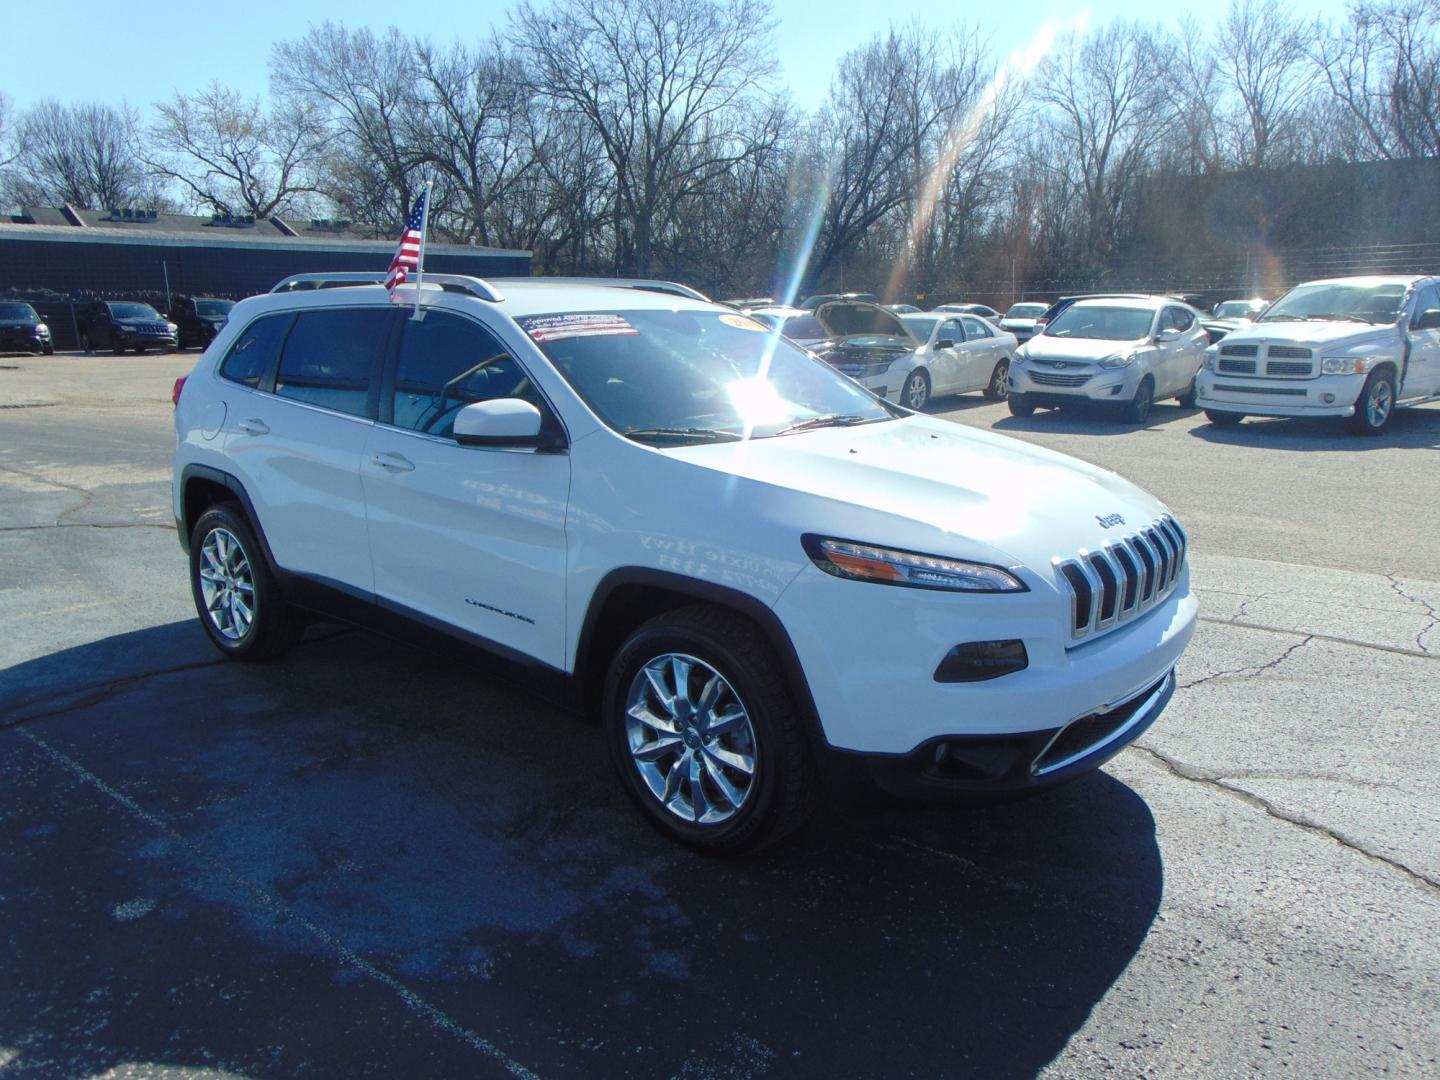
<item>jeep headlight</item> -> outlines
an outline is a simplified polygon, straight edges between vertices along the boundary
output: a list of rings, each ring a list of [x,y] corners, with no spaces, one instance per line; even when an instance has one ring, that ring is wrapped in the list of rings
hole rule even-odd
[[[178,325],[172,322],[167,322],[166,325],[170,333],[176,333],[178,330]]]
[[[1327,375],[1364,373],[1365,367],[1365,362],[1363,358],[1336,356],[1322,358],[1321,365],[1322,373]]]
[[[1134,363],[1136,358],[1134,353],[1124,355],[1115,355],[1108,357],[1101,361],[1100,367],[1104,369],[1115,369],[1127,367]]]
[[[806,551],[818,568],[837,577],[881,584],[937,590],[988,593],[1028,591],[1027,586],[1009,571],[996,566],[875,546],[857,542],[807,534],[801,539]]]

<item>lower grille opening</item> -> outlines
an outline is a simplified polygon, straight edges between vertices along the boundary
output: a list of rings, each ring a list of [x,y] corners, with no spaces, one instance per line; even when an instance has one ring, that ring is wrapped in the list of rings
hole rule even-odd
[[[1052,770],[1103,745],[1129,723],[1166,680],[1161,679],[1118,707],[1108,712],[1092,714],[1074,721],[1062,730],[1059,734],[1032,763],[1031,772],[1038,775]]]

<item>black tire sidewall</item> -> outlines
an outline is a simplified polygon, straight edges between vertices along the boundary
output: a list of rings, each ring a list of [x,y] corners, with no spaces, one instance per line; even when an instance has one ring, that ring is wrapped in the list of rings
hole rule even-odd
[[[1027,417],[1033,415],[1036,407],[1025,395],[1012,393],[1008,396],[1007,401],[1011,414],[1018,417]]]
[[[1002,401],[1008,398],[1007,388],[1001,372],[1007,377],[1010,363],[1009,358],[1002,358],[992,370],[990,380],[982,393],[985,398],[994,401]]]
[[[785,721],[776,713],[789,703],[776,700],[762,673],[752,672],[749,663],[704,629],[684,626],[672,620],[655,620],[636,631],[615,656],[604,689],[602,720],[610,756],[626,792],[659,831],[689,846],[719,853],[740,851],[768,831],[783,767],[784,736],[778,726]],[[705,661],[724,676],[747,709],[756,744],[755,769],[751,791],[741,809],[728,821],[706,827],[687,823],[664,808],[652,794],[631,758],[625,727],[625,704],[631,681],[645,663],[668,652],[684,653]]]
[[[190,540],[190,582],[197,615],[208,637],[220,652],[235,659],[256,659],[269,654],[288,614],[275,582],[269,571],[259,540],[240,510],[231,504],[222,504],[206,510],[197,521]],[[250,567],[254,588],[254,619],[248,632],[237,641],[228,640],[215,627],[206,610],[200,585],[199,570],[202,546],[207,535],[219,527],[227,529],[238,540]]]
[[[1135,424],[1142,424],[1147,423],[1153,410],[1154,391],[1155,383],[1151,376],[1147,375],[1142,377],[1134,396],[1123,408],[1123,416],[1126,421]]]

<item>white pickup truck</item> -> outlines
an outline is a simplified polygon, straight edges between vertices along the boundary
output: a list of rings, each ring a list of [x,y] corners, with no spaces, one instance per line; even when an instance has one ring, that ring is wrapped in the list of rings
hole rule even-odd
[[[1440,399],[1440,278],[1425,276],[1376,276],[1321,280],[1298,285],[1272,304],[1254,324],[1235,331],[1208,349],[1196,382],[1197,402],[1213,424],[1236,424],[1247,416],[1347,418],[1352,430],[1373,436],[1385,428],[1396,408]]]

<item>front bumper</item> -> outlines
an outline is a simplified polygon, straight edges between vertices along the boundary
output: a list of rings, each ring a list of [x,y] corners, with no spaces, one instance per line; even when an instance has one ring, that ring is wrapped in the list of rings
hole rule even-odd
[[[897,795],[926,799],[1039,789],[1061,783],[1099,767],[1143,734],[1167,706],[1177,685],[1173,667],[1154,683],[1109,710],[1093,713],[1056,729],[1009,736],[971,736],[933,739],[906,756],[866,755],[861,757],[871,777],[883,788]]]
[[[0,351],[43,351],[51,347],[53,338],[48,334],[41,334],[37,329],[20,327],[0,327]]]
[[[1253,378],[1222,373],[1207,369],[1200,372],[1196,379],[1197,403],[1200,408],[1213,411],[1243,413],[1248,415],[1290,417],[1351,417],[1367,376],[1362,374],[1326,375],[1305,379]]]
[[[132,331],[121,331],[114,336],[117,343],[129,348],[142,347],[174,350],[178,345],[178,339],[176,334],[159,334],[139,333]]]
[[[1032,363],[1010,364],[1007,383],[1011,394],[1021,394],[1040,402],[1092,401],[1097,402],[1113,402],[1126,401],[1133,397],[1139,385],[1141,374],[1134,365],[1125,368],[1101,369],[1093,366],[1058,369]],[[1074,386],[1058,385],[1052,379],[1084,379],[1083,383]]]
[[[903,769],[905,759],[932,753],[937,742],[977,740],[1029,748],[1076,721],[1115,710],[1163,680],[1175,666],[1194,633],[1197,611],[1187,567],[1169,597],[1132,622],[1076,645],[1068,636],[1069,601],[1051,586],[1017,594],[962,594],[895,589],[837,578],[807,567],[776,601],[775,610],[790,635],[812,694],[826,744],[837,750],[888,757]],[[982,682],[942,683],[933,678],[940,661],[959,643],[1022,640],[1029,661],[1025,669]],[[1008,767],[998,772],[1006,785],[1017,778]]]

